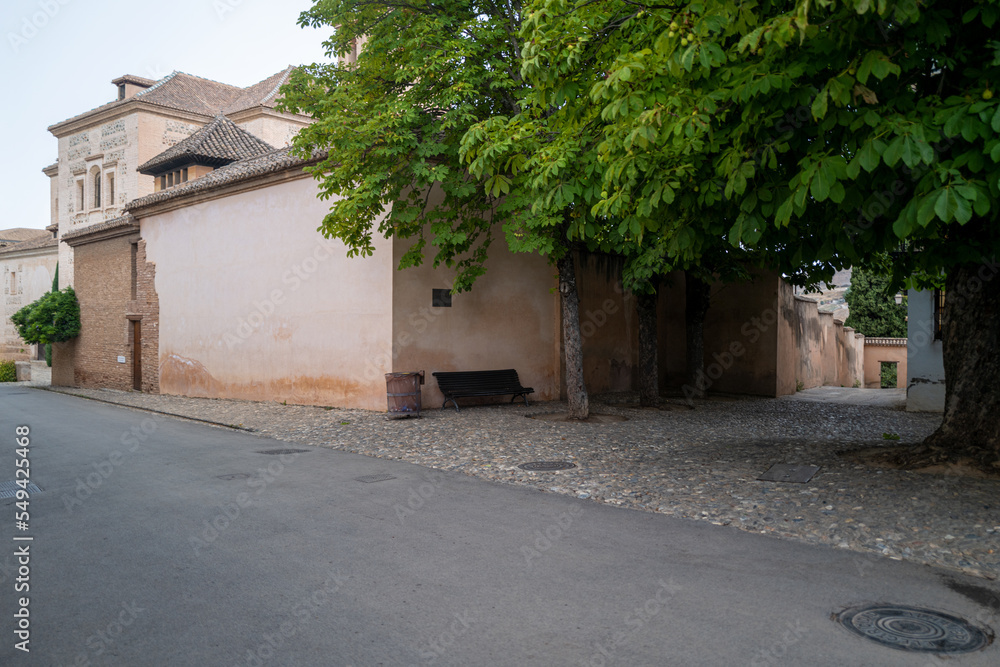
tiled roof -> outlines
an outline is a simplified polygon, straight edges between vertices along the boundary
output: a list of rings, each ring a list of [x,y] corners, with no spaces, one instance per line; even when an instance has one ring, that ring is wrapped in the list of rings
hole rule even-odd
[[[118,228],[125,227],[133,227],[138,229],[138,223],[131,215],[127,214],[114,218],[98,224],[92,225],[76,231],[65,234],[60,239],[67,242],[89,236],[97,233],[104,232]]]
[[[224,116],[218,115],[213,121],[182,141],[138,167],[140,173],[152,175],[190,164],[198,164],[210,166],[222,166],[243,159],[273,151],[274,147],[247,132]]]
[[[324,158],[326,152],[318,152],[309,160],[304,160],[290,154],[290,148],[286,147],[268,153],[236,162],[213,171],[204,176],[172,188],[164,190],[133,200],[126,205],[126,210],[130,212],[166,201],[211,190],[232,184],[250,180],[269,174],[306,166]]]
[[[0,243],[7,242],[20,242],[30,240],[44,233],[43,230],[27,228],[10,228],[12,229],[0,230]]]
[[[50,126],[50,131],[60,126],[92,114],[128,104],[135,100],[164,107],[211,116],[261,106],[273,107],[277,93],[277,89],[288,77],[293,66],[245,89],[176,71],[126,100],[117,100],[90,110]]]
[[[279,96],[279,90],[287,81],[295,67],[291,66],[258,83],[243,89],[243,93],[231,102],[223,113],[230,114],[254,107],[263,106],[273,108]]]
[[[59,241],[50,234],[52,233],[39,230],[31,230],[40,233],[32,239],[13,244],[0,247],[0,255],[41,248],[52,246],[56,247]]]

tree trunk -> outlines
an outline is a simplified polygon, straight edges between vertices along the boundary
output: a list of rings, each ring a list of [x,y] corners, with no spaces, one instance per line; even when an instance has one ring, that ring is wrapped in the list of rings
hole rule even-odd
[[[946,392],[945,409],[941,426],[924,441],[924,445],[902,461],[908,468],[939,464],[969,465],[995,475],[1000,473],[1000,386],[997,382],[1000,371],[1000,265],[995,263],[967,264],[951,270],[947,276],[942,334]]]
[[[658,382],[658,360],[657,353],[658,349],[657,332],[657,293],[637,295],[639,350],[639,386],[640,406],[645,407],[656,407],[659,401]]]
[[[695,398],[704,398],[709,384],[704,371],[704,319],[710,304],[710,285],[686,270],[685,273],[685,283],[686,351],[687,383],[683,389],[684,395],[689,402]]]
[[[572,419],[587,419],[589,415],[589,400],[583,377],[583,362],[582,341],[580,327],[579,304],[575,272],[575,266],[572,251],[567,251],[563,258],[557,261],[561,299],[561,305],[567,398],[570,415]]]

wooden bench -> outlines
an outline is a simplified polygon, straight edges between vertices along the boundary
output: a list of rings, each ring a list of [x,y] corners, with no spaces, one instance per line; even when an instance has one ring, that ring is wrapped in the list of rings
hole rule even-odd
[[[445,398],[442,408],[446,407],[448,402],[452,402],[458,412],[459,408],[456,399],[460,397],[475,397],[513,394],[511,404],[520,395],[528,406],[528,394],[533,393],[534,389],[522,387],[515,369],[498,370],[454,372],[434,372],[433,376],[437,379],[438,385]]]

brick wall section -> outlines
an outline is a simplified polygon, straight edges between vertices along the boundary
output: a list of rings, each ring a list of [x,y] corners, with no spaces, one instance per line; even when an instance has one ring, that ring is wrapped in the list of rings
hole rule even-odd
[[[155,267],[145,261],[145,243],[134,234],[81,245],[75,248],[76,265],[75,286],[81,309],[81,332],[76,341],[74,359],[74,384],[83,387],[99,387],[126,390],[133,390],[132,370],[133,320],[141,321],[142,391],[158,393],[158,301],[154,287]],[[137,279],[136,299],[132,301],[132,243],[137,242]],[[118,361],[118,356],[125,357],[125,364]]]
[[[137,280],[136,299],[129,303],[128,314],[130,318],[139,318],[141,322],[142,374],[142,392],[159,393],[159,369],[158,322],[159,308],[158,297],[155,287],[155,265],[146,261],[146,240],[139,240],[137,246]]]

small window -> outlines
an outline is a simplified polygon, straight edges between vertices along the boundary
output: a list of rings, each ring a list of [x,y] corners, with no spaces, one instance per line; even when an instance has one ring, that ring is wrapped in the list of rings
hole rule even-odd
[[[160,189],[162,190],[167,188],[167,179],[166,175],[162,175],[159,177],[160,185]]]
[[[452,307],[452,295],[449,289],[440,289],[434,288],[432,291],[432,307]]]
[[[174,184],[174,175],[172,171],[171,173],[167,174],[166,179],[166,184],[168,188],[173,186]]]
[[[934,294],[934,340],[942,340],[943,334],[943,319],[945,300],[945,289],[935,289]]]
[[[84,210],[84,179],[80,179],[76,181],[76,211],[80,211]]]
[[[94,173],[93,184],[93,208],[101,208],[101,176],[99,171]]]
[[[118,100],[124,100],[125,98],[125,93],[126,89],[125,84],[119,84],[118,87]]]
[[[187,182],[188,180],[188,168],[184,168],[181,173],[182,173],[182,182]]]
[[[114,206],[115,190],[115,176],[113,172],[109,172],[106,176],[106,206]]]

